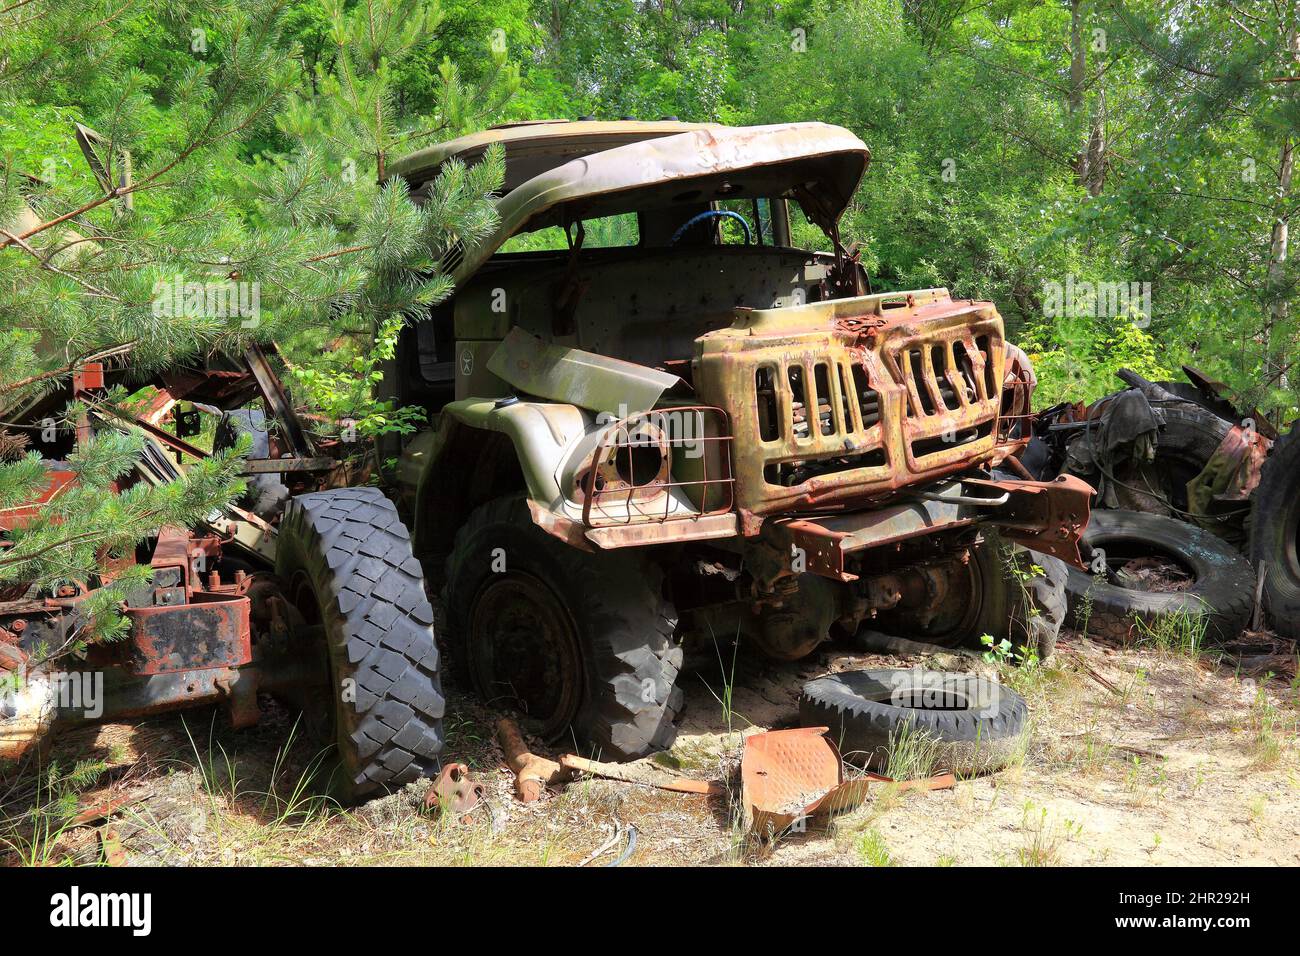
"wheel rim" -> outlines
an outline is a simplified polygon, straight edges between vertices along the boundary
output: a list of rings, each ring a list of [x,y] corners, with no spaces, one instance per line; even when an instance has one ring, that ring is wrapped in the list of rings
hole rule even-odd
[[[937,599],[931,599],[928,594],[917,604],[881,613],[879,617],[880,626],[888,632],[921,640],[939,646],[956,646],[967,640],[983,608],[983,573],[972,553],[970,560],[963,564],[956,559],[938,569],[946,576],[943,595]]]
[[[471,610],[469,653],[471,669],[477,689],[488,701],[511,703],[538,725],[538,733],[547,738],[563,731],[575,717],[582,697],[582,674],[576,631],[567,610],[549,587],[531,575],[513,572],[499,575],[481,589]]]

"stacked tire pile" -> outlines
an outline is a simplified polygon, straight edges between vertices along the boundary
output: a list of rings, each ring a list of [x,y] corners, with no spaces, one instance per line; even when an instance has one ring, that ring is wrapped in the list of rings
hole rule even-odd
[[[1189,511],[1187,481],[1205,469],[1231,431],[1244,420],[1227,403],[1202,394],[1185,383],[1160,383],[1153,405],[1160,405],[1162,423],[1154,446],[1154,472],[1167,479],[1167,487],[1153,496],[1167,506],[1169,515],[1107,508],[1102,500],[1096,504],[1081,548],[1092,573],[1070,568],[1067,587],[1070,625],[1088,636],[1126,643],[1142,637],[1210,645],[1234,642],[1251,623],[1259,579],[1263,577],[1262,599],[1268,625],[1279,635],[1296,640],[1300,632],[1300,428],[1278,437],[1261,471],[1259,483],[1247,502],[1239,547],[1198,525]],[[1107,471],[1102,478],[1122,485],[1122,477]]]

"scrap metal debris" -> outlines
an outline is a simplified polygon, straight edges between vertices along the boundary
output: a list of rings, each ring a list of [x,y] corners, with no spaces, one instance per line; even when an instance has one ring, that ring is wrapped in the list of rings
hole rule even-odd
[[[467,765],[460,763],[449,763],[444,766],[428,790],[424,802],[425,811],[449,813],[464,822],[469,814],[485,801],[486,791],[483,784],[473,781]]]
[[[598,762],[570,754],[563,754],[560,759],[560,765],[568,771],[579,772],[608,779],[647,786],[668,791],[709,796],[724,795],[727,791],[721,783],[669,775],[664,773],[639,771],[620,764]]]
[[[955,785],[955,775],[944,773],[918,780],[899,781],[871,772],[845,780],[843,762],[833,742],[826,737],[827,727],[810,727],[755,734],[746,739],[741,769],[743,815],[749,832],[764,839],[773,840],[803,821],[849,811],[862,803],[871,783],[891,784],[900,790],[925,790],[946,789]]]
[[[529,752],[517,724],[509,718],[501,718],[497,725],[497,736],[509,767],[516,775],[516,793],[521,802],[528,803],[538,801],[547,787],[570,779],[571,773],[556,762]]]

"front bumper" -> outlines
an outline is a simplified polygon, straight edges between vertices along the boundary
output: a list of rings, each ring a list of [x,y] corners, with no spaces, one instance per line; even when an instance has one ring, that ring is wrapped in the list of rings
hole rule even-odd
[[[1083,568],[1078,544],[1088,520],[1090,500],[1095,491],[1088,484],[1073,476],[1062,476],[1050,482],[968,479],[944,483],[922,490],[907,501],[879,509],[820,516],[782,518],[773,522],[777,531],[807,555],[807,571],[847,583],[858,577],[847,569],[852,555],[869,549],[896,545],[906,540],[987,523],[999,527],[1005,537],[1029,549],[1059,558],[1076,567]]]

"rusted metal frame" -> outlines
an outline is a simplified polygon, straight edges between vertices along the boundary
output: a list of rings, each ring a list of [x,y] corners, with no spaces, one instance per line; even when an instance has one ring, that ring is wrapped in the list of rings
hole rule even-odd
[[[153,587],[150,606],[129,606],[123,611],[131,626],[126,640],[92,648],[92,657],[107,667],[121,665],[125,674],[145,676],[239,666],[251,662],[250,601],[241,595],[205,590],[194,574],[192,561],[200,554],[220,554],[214,539],[197,539],[182,529],[167,527],[161,528],[149,566],[156,571],[176,569],[180,584]],[[80,594],[45,601],[47,611],[74,618],[90,590],[83,588]]]
[[[702,516],[694,515],[664,522],[644,522],[629,524],[602,526],[585,529],[582,537],[603,549],[703,540],[733,538],[739,531],[738,517],[733,511]]]
[[[850,514],[775,520],[774,526],[805,553],[808,571],[846,583],[858,578],[847,570],[848,558],[853,553],[897,544],[905,540],[984,523],[1000,526],[1007,537],[1031,549],[1059,557],[1077,567],[1083,567],[1077,544],[1087,521],[1091,487],[1070,475],[1049,482],[966,479],[961,482],[961,494],[936,494],[927,496],[924,504],[914,502]],[[975,490],[985,489],[999,493],[997,498],[965,494],[969,487]]]
[[[944,376],[956,400],[961,408],[969,407],[972,403],[971,398],[967,394],[967,384],[958,365],[955,348],[957,340],[949,340],[944,344],[946,361]],[[978,379],[973,377],[972,385],[976,387],[975,400],[977,403],[980,398]]]
[[[842,444],[849,436],[844,430],[845,421],[841,418],[836,421],[839,430],[834,434],[824,436],[816,426],[820,416],[808,417],[808,405],[821,406],[813,369],[819,364],[826,364],[829,371],[840,363],[829,361],[809,361],[808,354],[820,356],[823,352],[802,350],[787,361],[756,366],[772,368],[774,375],[774,392],[777,399],[781,434],[769,441],[758,440],[759,447],[778,452],[764,457],[763,464],[778,464],[793,461],[812,460],[836,455],[868,453],[883,446],[883,411],[878,422],[864,429],[859,410],[854,412],[854,431],[862,438],[847,450]],[[797,436],[794,431],[794,398],[788,375],[790,367],[798,367],[805,380],[805,422],[809,428],[808,436]],[[876,386],[877,371],[868,365],[868,378],[883,404],[884,396]],[[888,464],[854,471],[888,472]],[[833,404],[838,390],[828,381]],[[846,387],[853,381],[850,367]],[[781,454],[782,446],[790,450]]]
[[[105,389],[105,379],[104,364],[100,362],[91,362],[74,369],[71,385],[74,398],[84,397],[93,399],[93,393]],[[88,414],[83,411],[78,417],[76,425],[76,443],[79,448],[84,447],[90,440],[93,434]]]
[[[626,516],[611,516],[606,505],[599,503],[600,517],[622,524],[635,523],[632,516],[633,511],[648,522],[684,521],[697,520],[704,517],[728,512],[732,506],[730,502],[724,507],[683,515],[674,519],[671,514],[671,498],[663,493],[673,488],[729,484],[734,483],[734,478],[707,478],[707,462],[705,477],[697,480],[662,482],[649,487],[631,488],[625,493],[629,496],[625,500]],[[655,491],[655,498],[662,497],[666,498],[663,515],[652,514],[633,503],[633,496],[638,492],[647,490]],[[593,506],[591,481],[590,480],[584,507],[583,523],[590,527],[603,527],[591,521],[591,510]],[[595,492],[597,499],[624,493],[620,491],[610,492]]]
[[[171,449],[201,460],[209,457],[209,453],[190,444],[145,419],[121,411],[110,406],[96,406],[96,413],[103,417],[107,416],[140,428]]]
[[[25,504],[8,508],[0,509],[0,531],[8,532],[25,525],[27,521],[39,514],[45,505],[55,497],[66,487],[76,483],[76,474],[69,470],[55,470],[47,473],[47,484],[38,497]],[[12,542],[3,542],[6,546]]]
[[[289,450],[294,457],[309,458],[314,456],[315,448],[310,437],[304,428],[286,393],[280,380],[271,367],[266,355],[258,345],[252,345],[246,350],[244,357],[273,416],[283,427]]]
[[[938,373],[933,364],[935,344],[945,348],[950,346],[951,340],[945,339],[939,343],[925,345],[918,348],[921,358],[921,365],[925,388],[931,399],[931,404],[934,409],[933,415],[944,415],[948,413],[947,403],[939,386]],[[909,361],[908,366],[910,372],[913,368]],[[962,401],[961,405],[967,404]]]
[[[139,418],[157,426],[169,411],[187,395],[206,381],[208,376],[192,372],[167,373],[163,377],[163,385],[156,388],[155,393],[149,400]]]
[[[848,555],[871,548],[887,547],[906,540],[971,526],[980,519],[975,515],[962,515],[959,504],[935,502],[926,504],[913,503],[837,516],[817,518],[781,519],[775,523],[805,555],[806,567],[810,572],[845,583],[857,580],[858,576],[847,570]],[[841,523],[847,527],[835,527]]]
[[[250,715],[249,707],[256,707],[258,675],[253,669],[219,668],[156,674],[142,677],[111,668],[105,670],[105,683],[102,715],[91,720],[81,707],[58,711],[58,722],[73,724],[146,717],[205,703],[225,702],[231,706],[232,718],[239,725],[247,727]]]
[[[1008,492],[1011,497],[1007,504],[997,509],[990,509],[988,520],[1002,528],[1004,536],[1030,549],[1057,557],[1078,568],[1085,568],[1079,552],[1079,541],[1088,521],[1091,500],[1096,490],[1076,476],[1063,475],[1049,482],[967,479],[966,484]]]
[[[589,528],[580,521],[568,518],[529,500],[528,506],[535,524],[545,532],[573,547],[586,551],[679,542],[735,538],[739,530],[738,516],[733,512],[704,516],[697,516],[664,522],[647,522],[602,526]]]
[[[288,472],[327,472],[333,470],[339,463],[336,459],[321,457],[291,457],[280,459],[246,459],[241,470],[240,474],[280,474]],[[210,457],[209,453],[175,436],[144,418],[136,416],[106,406],[96,410],[107,413],[120,421],[139,427],[171,449],[201,460]]]
[[[245,459],[240,474],[278,474],[288,472],[310,472],[331,471],[339,465],[339,460],[326,457],[313,457],[309,458],[259,459]]]
[[[733,348],[707,349],[698,361],[709,364],[696,373],[717,405],[716,396],[742,396],[724,401],[733,418],[733,433],[748,440],[736,450],[734,472],[743,534],[757,534],[765,514],[825,507],[864,505],[887,497],[905,486],[938,480],[994,458],[1000,392],[992,388],[988,377],[1000,367],[1003,339],[997,314],[980,303],[954,303],[945,295],[936,295],[924,303],[881,313],[883,300],[872,299],[873,312],[857,317],[838,315],[826,331],[787,328],[773,315],[773,335],[741,338]],[[832,376],[837,365],[849,373],[854,405],[861,401],[857,380],[852,378],[854,363],[864,372],[879,404],[878,430],[825,436],[820,433],[818,387],[812,368],[823,360]],[[949,377],[961,408],[951,411],[939,394],[934,415],[909,415],[909,408],[923,410],[918,384],[932,397],[938,382],[918,383],[897,359],[908,346],[919,350],[922,368],[935,369],[930,347],[941,345],[953,377],[969,371],[972,384]],[[795,486],[769,485],[763,470],[769,465],[876,453],[882,453],[885,462],[816,474]],[[764,366],[773,372],[772,394],[780,435],[765,441],[759,430],[753,399],[753,375]],[[794,365],[809,379],[809,434],[796,439],[791,433],[794,416],[786,369]],[[975,427],[979,438],[918,456],[911,451],[915,441]],[[861,423],[857,413],[834,415],[844,429]],[[970,364],[958,368],[954,342],[961,340]],[[837,406],[836,382],[828,381],[831,410]],[[967,401],[966,388],[973,387],[979,402]],[[975,344],[982,336],[988,356]]]
[[[994,323],[985,321],[982,328],[955,327],[927,330],[929,334],[914,334],[900,341],[887,343],[885,354],[890,365],[905,381],[915,414],[908,415],[902,424],[905,441],[904,448],[909,470],[916,472],[926,468],[920,461],[970,460],[972,455],[991,450],[996,440],[1000,398],[989,394],[987,379],[987,362],[995,360],[994,351],[1002,348],[1002,338]],[[932,347],[941,344],[947,351],[950,370],[955,364],[953,344],[960,340],[971,359],[978,401],[972,403],[965,400],[964,387],[955,389],[961,407],[949,411],[938,386],[938,378],[933,366]],[[991,424],[989,436],[957,445],[950,449],[917,456],[913,448],[917,441],[967,429],[982,427]],[[912,350],[920,350],[924,386],[933,403],[934,414],[925,414],[911,362],[907,357]],[[976,346],[976,330],[987,335],[990,355],[986,357]]]

